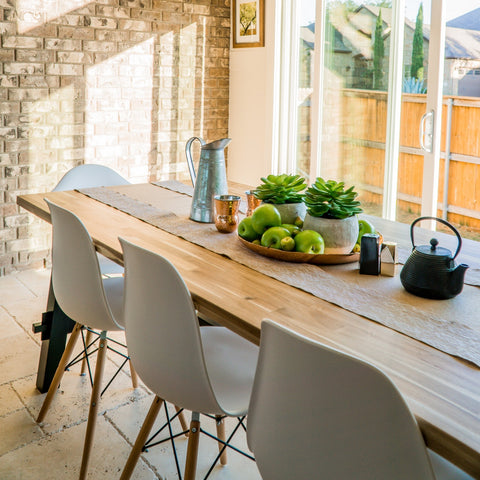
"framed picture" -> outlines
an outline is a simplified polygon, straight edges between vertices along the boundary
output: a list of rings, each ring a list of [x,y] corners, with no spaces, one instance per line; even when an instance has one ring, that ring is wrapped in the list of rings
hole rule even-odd
[[[233,48],[256,47],[264,47],[265,12],[264,0],[233,0]]]

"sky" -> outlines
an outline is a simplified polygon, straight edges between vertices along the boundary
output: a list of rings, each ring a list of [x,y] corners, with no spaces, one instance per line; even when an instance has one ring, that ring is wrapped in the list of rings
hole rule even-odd
[[[446,7],[446,17],[447,21],[462,15],[470,11],[480,7],[480,0],[447,0]],[[315,6],[316,0],[303,0],[301,16],[302,25],[307,25],[315,21]],[[421,0],[405,0],[406,9],[405,14],[407,18],[413,21],[415,20]],[[430,8],[431,2],[437,0],[423,0],[424,18],[424,23],[429,24]],[[359,5],[363,2],[360,0],[355,0]],[[368,0],[364,1],[368,4]]]

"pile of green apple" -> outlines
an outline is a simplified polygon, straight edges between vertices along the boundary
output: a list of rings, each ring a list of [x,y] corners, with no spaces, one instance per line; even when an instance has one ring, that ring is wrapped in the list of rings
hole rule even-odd
[[[282,223],[281,215],[274,205],[266,203],[260,206],[255,209],[251,217],[246,217],[239,223],[238,230],[238,235],[245,240],[268,248],[273,248],[288,251],[293,251],[314,254],[323,254],[325,246],[324,240],[320,233],[312,230],[302,230],[303,222],[301,218],[297,217],[294,224],[286,224]],[[375,227],[367,220],[363,219],[359,219],[359,232],[357,242],[353,249],[353,252],[360,252],[360,246],[361,238],[364,234],[371,233],[376,233]]]
[[[280,214],[273,204],[263,204],[255,209],[251,217],[246,217],[239,223],[238,230],[238,235],[245,240],[268,248],[273,248],[288,251],[293,251],[314,254],[323,254],[325,245],[323,238],[318,232],[311,230],[302,230],[303,222],[298,216],[294,224],[282,224],[282,219]]]

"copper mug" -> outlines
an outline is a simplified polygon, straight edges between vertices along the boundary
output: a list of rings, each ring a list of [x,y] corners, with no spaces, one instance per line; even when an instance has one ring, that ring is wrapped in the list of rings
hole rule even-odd
[[[260,205],[262,201],[255,196],[254,191],[255,190],[249,190],[245,192],[247,201],[247,210],[246,215],[247,217],[252,215],[253,211]]]
[[[214,202],[215,207],[214,222],[218,231],[222,233],[230,233],[236,230],[239,220],[238,211],[239,213],[240,198],[239,196],[231,195],[214,195]]]

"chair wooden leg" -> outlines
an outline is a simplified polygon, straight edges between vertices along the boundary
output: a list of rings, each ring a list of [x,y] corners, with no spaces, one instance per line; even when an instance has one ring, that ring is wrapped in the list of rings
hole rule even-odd
[[[185,431],[186,431],[185,436],[188,437],[188,428],[186,420],[184,414],[184,412],[180,412],[178,416],[181,426],[182,430]],[[175,407],[176,412],[178,412],[182,409],[180,407],[176,406]]]
[[[101,387],[107,351],[107,344],[106,333],[104,330],[101,334],[99,342],[95,371],[94,382],[92,390],[89,412],[88,416],[86,433],[85,438],[79,480],[83,480],[86,478],[87,474],[88,465],[93,444],[93,440],[95,431],[99,403],[101,392]]]
[[[85,355],[82,361],[81,368],[81,373],[80,373],[82,376],[85,375],[86,370],[87,362],[88,344],[89,345],[91,341],[92,333],[91,331],[87,329],[85,340],[85,343],[87,347],[85,350]]]
[[[185,471],[184,480],[194,480],[195,478],[198,454],[199,439],[200,433],[200,425],[199,414],[194,412],[192,415],[192,419],[190,425],[190,429],[187,450]]]
[[[131,377],[132,383],[133,388],[136,389],[138,386],[138,376],[135,370],[131,361],[132,360],[129,360],[129,364]]]
[[[65,349],[58,366],[53,379],[43,403],[37,419],[38,424],[42,422],[49,408],[63,376],[65,369],[70,359],[79,336],[82,325],[76,323],[68,341]]]
[[[226,441],[225,428],[225,422],[223,417],[217,414],[216,419],[216,423],[217,437],[221,440],[225,442]],[[220,458],[220,462],[222,466],[227,464],[227,452],[226,447]],[[224,446],[222,443],[218,442],[219,453],[220,452]]]
[[[127,480],[131,477],[143,448],[147,440],[154,423],[158,415],[160,409],[164,401],[159,396],[155,396],[148,413],[145,419],[125,466],[120,478],[120,480]]]

